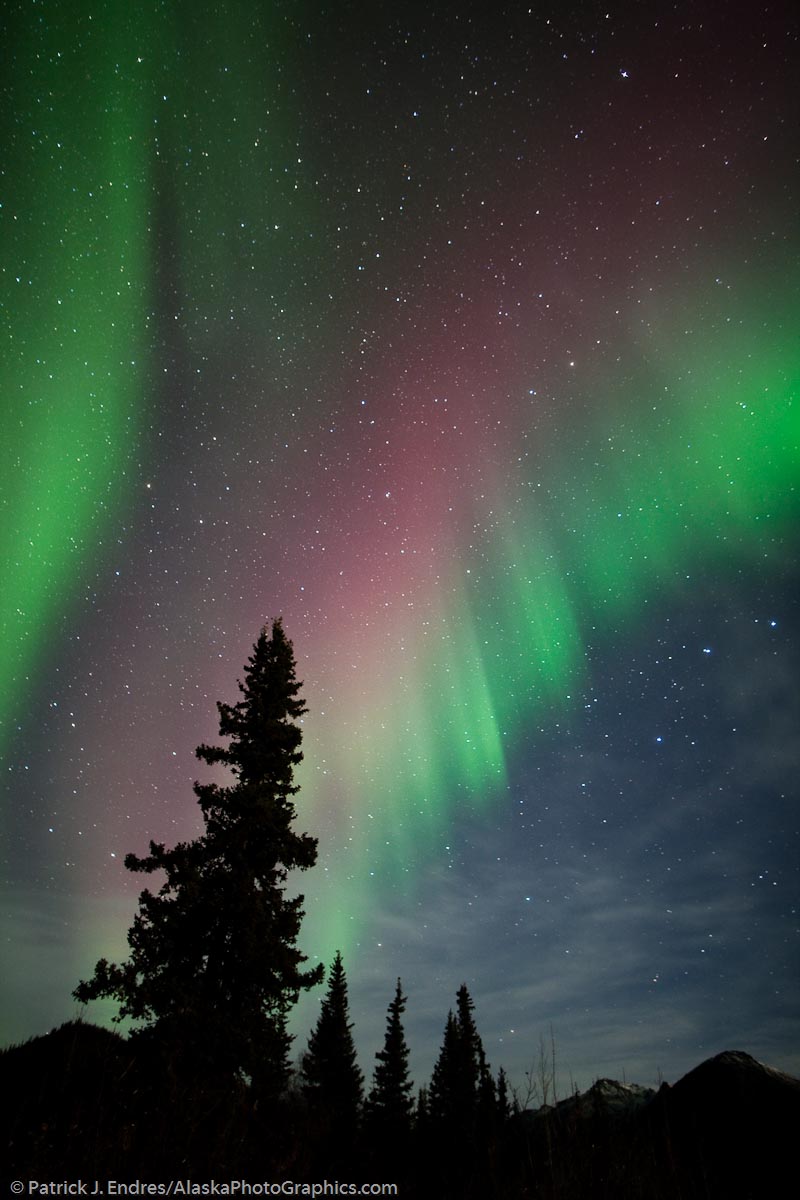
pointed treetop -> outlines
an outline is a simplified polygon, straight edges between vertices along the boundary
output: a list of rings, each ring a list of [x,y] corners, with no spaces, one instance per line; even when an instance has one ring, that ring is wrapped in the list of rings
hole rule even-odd
[[[386,1125],[395,1124],[400,1128],[408,1125],[413,1104],[411,1096],[413,1085],[408,1072],[409,1049],[406,1043],[402,1020],[407,998],[403,995],[401,981],[398,977],[394,997],[388,1007],[384,1048],[377,1052],[373,1086],[369,1098],[370,1110],[374,1118],[379,1119]]]
[[[302,1059],[303,1090],[311,1102],[318,1107],[337,1113],[340,1122],[348,1120],[354,1123],[361,1103],[363,1076],[358,1066],[349,1013],[347,984],[341,953],[337,951],[329,975],[327,992],[322,1001],[320,1015],[315,1028],[310,1034],[308,1048]]]
[[[264,625],[247,663],[244,682],[237,681],[242,699],[232,705],[218,701],[221,736],[231,738],[227,747],[198,746],[195,754],[208,764],[221,763],[229,767],[241,783],[269,785],[285,798],[295,794],[298,789],[293,782],[293,768],[301,762],[303,757],[299,750],[303,732],[296,723],[308,709],[298,694],[303,684],[296,679],[292,642],[286,638],[280,618],[276,618],[270,627]]]

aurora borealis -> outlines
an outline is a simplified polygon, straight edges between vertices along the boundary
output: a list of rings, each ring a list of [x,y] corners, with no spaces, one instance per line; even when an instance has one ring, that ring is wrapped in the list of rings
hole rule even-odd
[[[303,943],[311,959],[345,955],[362,1066],[369,1073],[396,975],[402,975],[417,1082],[424,1083],[458,984],[468,982],[489,1059],[519,1080],[551,1023],[572,1078],[676,1076],[707,1054],[733,1047],[798,1072],[797,615],[798,423],[797,20],[788,5],[762,5],[743,23],[723,5],[470,5],[430,12],[397,5],[39,3],[8,5],[3,116],[3,427],[0,745],[4,761],[5,1040],[21,1039],[73,1015],[70,990],[100,956],[120,957],[138,889],[121,864],[125,853],[197,833],[195,745],[215,738],[215,699],[229,700],[260,625],[279,612],[294,643],[307,703],[299,826],[319,837],[320,863],[300,882],[307,899]],[[314,1018],[317,997],[297,1016],[300,1041]]]

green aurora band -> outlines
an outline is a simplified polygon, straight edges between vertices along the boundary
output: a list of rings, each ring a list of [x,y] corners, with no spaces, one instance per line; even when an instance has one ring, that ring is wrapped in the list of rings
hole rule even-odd
[[[257,269],[243,251],[259,221],[279,225],[305,218],[293,174],[264,149],[264,125],[277,128],[275,88],[269,77],[269,58],[241,53],[250,38],[267,49],[274,41],[268,14],[236,3],[198,23],[188,5],[133,5],[110,0],[97,6],[73,3],[20,7],[9,21],[8,44],[14,49],[6,102],[4,195],[0,214],[6,251],[0,304],[10,317],[3,364],[5,465],[0,488],[0,554],[5,569],[0,604],[0,753],[6,754],[13,720],[43,661],[54,627],[63,637],[82,584],[106,557],[105,537],[133,504],[149,454],[148,431],[158,427],[163,371],[159,350],[179,312],[233,311]],[[197,370],[224,347],[226,333],[204,319],[201,345],[185,347]],[[227,51],[236,71],[218,68]]]
[[[6,252],[2,304],[12,318],[4,360],[6,462],[0,495],[0,554],[5,570],[0,608],[0,752],[9,734],[9,723],[19,712],[21,695],[43,661],[52,625],[62,628],[89,562],[95,563],[107,529],[125,501],[140,432],[141,398],[147,371],[147,320],[149,293],[149,88],[143,65],[131,64],[132,48],[148,39],[136,6],[116,4],[107,20],[94,20],[75,6],[52,7],[37,18],[19,7],[11,111],[18,116],[10,136],[2,214]]]

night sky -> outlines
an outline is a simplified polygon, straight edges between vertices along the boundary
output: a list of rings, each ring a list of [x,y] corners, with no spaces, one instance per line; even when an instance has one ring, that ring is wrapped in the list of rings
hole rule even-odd
[[[302,945],[313,962],[343,952],[362,1067],[369,1077],[398,974],[409,997],[405,1023],[417,1085],[426,1084],[458,985],[468,983],[489,1060],[519,1083],[553,1027],[562,1090],[607,1075],[653,1085],[728,1047],[800,1074],[798,730],[798,405],[800,298],[797,153],[798,26],[793,4],[407,4],[21,1],[4,5],[0,184],[3,450],[0,477],[0,749],[3,777],[4,1043],[40,1033],[77,1014],[70,992],[100,956],[121,960],[141,881],[124,870],[123,855],[202,831],[192,780],[212,778],[193,748],[217,737],[215,700],[230,701],[261,625],[282,613],[308,701],[297,828],[319,837],[319,863],[298,881],[307,899]],[[295,1014],[299,1050],[317,1016],[321,988]]]

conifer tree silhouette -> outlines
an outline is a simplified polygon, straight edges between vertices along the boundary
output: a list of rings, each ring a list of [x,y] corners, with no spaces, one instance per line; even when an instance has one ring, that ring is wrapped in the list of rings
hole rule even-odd
[[[401,981],[398,977],[395,994],[388,1008],[386,1031],[383,1049],[377,1052],[372,1088],[368,1097],[367,1122],[369,1136],[379,1156],[392,1158],[397,1163],[408,1153],[413,1105],[412,1094],[413,1085],[408,1068],[409,1051],[406,1043],[402,1020],[407,998],[402,993]]]
[[[498,1074],[496,1088],[497,1115],[501,1125],[507,1121],[511,1113],[511,1103],[509,1097],[509,1091],[507,1075],[503,1067],[500,1067]]]
[[[497,1094],[496,1085],[481,1042],[478,1038],[478,1075],[476,1105],[477,1120],[479,1129],[490,1134],[494,1128],[497,1109]]]
[[[493,1111],[495,1102],[495,1087],[474,1018],[474,1003],[465,984],[461,984],[457,994],[457,1015],[448,1014],[441,1051],[433,1072],[430,1090],[430,1114],[433,1122],[437,1122],[455,1136],[469,1136],[474,1133],[477,1116],[488,1119]]]
[[[100,959],[91,980],[80,982],[73,995],[82,1002],[108,996],[119,1003],[118,1021],[129,1016],[139,1023],[139,1036],[160,1049],[176,1076],[212,1079],[222,1085],[246,1082],[258,1097],[273,1098],[283,1090],[288,1074],[287,1014],[302,990],[317,984],[323,967],[303,971],[304,956],[296,945],[303,914],[303,896],[285,897],[288,871],[312,867],[317,857],[317,839],[291,829],[295,818],[293,770],[302,759],[300,718],[306,712],[296,675],[292,645],[278,619],[263,629],[248,660],[237,704],[218,703],[220,736],[231,739],[226,746],[198,746],[197,756],[207,763],[230,767],[234,781],[231,785],[194,784],[205,827],[202,836],[169,849],[152,841],[148,856],[126,855],[125,864],[130,871],[167,876],[157,894],[144,889],[128,938],[131,955],[121,966]]]
[[[429,1118],[429,1092],[427,1087],[420,1087],[418,1091],[416,1108],[414,1116],[415,1126],[417,1130],[427,1130]]]
[[[458,1032],[456,1065],[457,1063],[457,1083],[465,1113],[474,1111],[476,1105],[481,1077],[481,1066],[486,1064],[482,1045],[474,1020],[474,1003],[465,984],[462,984],[457,993],[457,1022]]]
[[[330,972],[327,992],[322,1002],[320,1014],[315,1028],[310,1034],[308,1047],[301,1064],[302,1087],[315,1119],[320,1138],[332,1142],[340,1149],[352,1146],[357,1131],[362,1100],[363,1076],[358,1066],[349,1013],[347,981],[340,952],[337,951]]]
[[[458,1102],[457,1065],[458,1059],[458,1025],[451,1009],[447,1017],[441,1049],[433,1070],[428,1097],[429,1116],[432,1124],[450,1126],[456,1121]]]
[[[473,1015],[474,1004],[465,985],[458,989],[456,1015],[449,1011],[440,1053],[434,1068],[429,1092],[428,1159],[430,1169],[444,1171],[441,1181],[444,1186],[445,1178],[463,1191],[485,1179],[487,1170],[486,1154],[494,1133],[495,1115],[495,1087]],[[433,1147],[436,1151],[435,1159],[430,1158]]]

